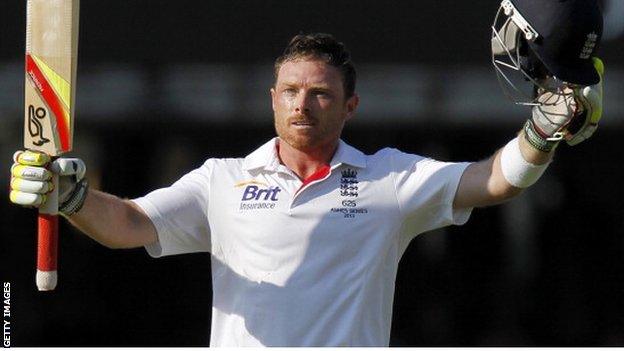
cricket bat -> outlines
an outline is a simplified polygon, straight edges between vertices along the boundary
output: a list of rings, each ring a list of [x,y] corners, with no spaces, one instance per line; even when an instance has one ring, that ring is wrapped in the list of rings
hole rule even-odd
[[[25,76],[25,103],[24,148],[45,153],[53,158],[72,150],[74,122],[79,14],[79,0],[27,0]],[[54,189],[47,197],[46,203],[39,208],[38,221],[38,238],[36,284],[40,291],[54,290],[57,283],[58,223],[58,175],[52,178]]]

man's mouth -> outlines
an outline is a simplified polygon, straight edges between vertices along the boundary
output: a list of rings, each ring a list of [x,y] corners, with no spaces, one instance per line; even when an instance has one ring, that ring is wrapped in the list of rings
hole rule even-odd
[[[296,120],[291,122],[292,125],[298,127],[310,127],[315,125],[314,121],[308,120]]]

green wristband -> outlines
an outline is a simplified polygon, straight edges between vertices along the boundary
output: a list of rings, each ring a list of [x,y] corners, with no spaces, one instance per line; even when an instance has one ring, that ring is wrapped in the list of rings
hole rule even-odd
[[[530,119],[528,119],[524,126],[524,134],[525,138],[530,145],[536,149],[547,153],[553,150],[558,144],[560,140],[549,140],[542,137],[535,129],[534,122]]]

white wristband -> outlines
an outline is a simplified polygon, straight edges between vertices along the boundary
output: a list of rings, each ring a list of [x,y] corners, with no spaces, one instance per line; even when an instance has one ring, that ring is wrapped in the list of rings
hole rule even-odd
[[[521,153],[518,139],[517,137],[512,140],[503,148],[501,156],[501,166],[503,175],[509,184],[519,188],[525,188],[530,186],[536,182],[541,176],[549,165],[549,163],[541,165],[535,165],[525,160]]]

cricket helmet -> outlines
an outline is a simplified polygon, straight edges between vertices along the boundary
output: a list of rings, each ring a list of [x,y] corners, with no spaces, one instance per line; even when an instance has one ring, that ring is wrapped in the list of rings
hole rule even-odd
[[[592,85],[598,83],[600,78],[593,65],[592,58],[597,50],[601,39],[603,26],[602,14],[596,0],[503,0],[498,10],[492,26],[492,62],[500,82],[508,96],[517,103],[535,105],[535,91],[540,88],[553,92],[561,91],[567,85]],[[523,93],[514,80],[512,72],[520,72],[522,79],[533,83],[533,93],[531,97]],[[518,93],[524,95],[518,99]]]

